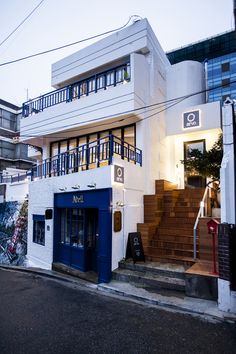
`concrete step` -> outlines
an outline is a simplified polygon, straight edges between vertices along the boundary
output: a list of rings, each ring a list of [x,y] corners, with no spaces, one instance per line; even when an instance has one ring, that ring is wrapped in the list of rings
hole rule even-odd
[[[129,270],[142,272],[144,274],[148,273],[150,274],[159,275],[171,278],[172,277],[174,278],[185,279],[185,273],[186,267],[185,267],[181,265],[165,264],[158,262],[146,262],[148,261],[134,263],[132,259],[126,259],[128,260],[123,260],[119,262],[119,268],[121,269],[125,269]]]
[[[113,271],[113,279],[124,282],[138,285],[143,288],[143,287],[157,293],[160,289],[165,289],[177,291],[185,292],[185,280],[177,278],[164,276],[152,273],[147,272],[145,273],[141,271],[136,271],[128,269],[119,269]]]
[[[156,255],[151,252],[145,256],[147,261],[155,262],[168,263],[181,265],[188,266],[192,266],[195,262],[193,259],[193,257],[184,257],[169,255]]]

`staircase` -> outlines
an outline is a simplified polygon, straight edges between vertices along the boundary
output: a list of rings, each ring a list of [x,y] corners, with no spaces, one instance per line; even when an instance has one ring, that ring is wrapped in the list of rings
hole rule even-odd
[[[193,256],[193,229],[199,208],[200,202],[203,196],[204,189],[177,189],[172,183],[162,180],[156,182],[156,191],[155,195],[148,195],[144,196],[144,224],[138,224],[137,230],[141,233],[146,259],[153,262],[174,263],[185,265],[191,265],[194,263]]]
[[[156,293],[167,296],[184,297],[186,284],[185,277],[185,270],[183,266],[169,264],[165,265],[158,263],[147,262],[143,263],[138,263],[134,264],[132,260],[120,261],[119,268],[113,271],[113,279],[120,282],[132,284],[135,288],[143,289],[151,293]]]

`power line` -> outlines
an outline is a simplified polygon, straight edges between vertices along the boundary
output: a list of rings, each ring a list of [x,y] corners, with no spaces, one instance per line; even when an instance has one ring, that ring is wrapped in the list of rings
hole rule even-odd
[[[122,26],[118,28],[101,33],[78,41],[74,42],[58,47],[40,52],[23,57],[10,61],[2,63],[0,63],[0,67],[18,62],[31,58],[42,55],[47,54],[51,52],[63,49],[68,47],[73,46],[80,43],[93,39],[112,33],[120,30],[124,28],[128,25],[131,20],[133,16],[131,16],[127,22]]]
[[[36,11],[45,0],[43,0],[30,12],[18,26],[0,43],[0,46],[6,42],[19,28],[20,27],[24,24],[29,17]]]
[[[188,95],[178,97],[173,99],[167,100],[161,102],[148,105],[144,106],[131,110],[123,111],[116,113],[112,115],[109,115],[96,118],[82,122],[82,124],[91,123],[104,119],[109,118],[115,117],[118,115],[122,115],[132,113],[150,108],[156,109],[154,107],[158,108],[158,106],[165,105],[172,102],[179,100],[183,100],[193,96],[201,94],[220,88],[224,87],[226,84],[220,84],[213,87],[202,90]],[[28,133],[31,128],[29,127],[36,128],[40,128],[45,126],[45,123],[35,127],[35,124],[28,125],[26,129]],[[73,124],[68,124],[60,127],[60,129],[70,128],[74,126],[78,126],[78,122]],[[21,136],[24,137],[34,137],[34,135],[24,135],[24,131],[23,129]],[[68,114],[72,113],[74,112],[68,112],[66,117],[62,120],[60,122],[65,121],[63,120],[68,120]],[[46,134],[50,133],[50,130],[46,130],[40,132],[42,133]],[[47,126],[56,123],[54,122],[48,122],[47,120],[49,119],[46,119],[47,122]],[[76,112],[74,115],[69,118],[70,119],[75,117],[76,116],[80,117],[79,116]],[[117,121],[117,122],[126,119],[132,116],[129,116]],[[57,115],[53,117],[55,119],[61,116]],[[85,129],[83,128],[78,128],[79,131]],[[230,83],[236,83],[236,79]],[[37,138],[38,136],[39,135],[35,135]],[[86,112],[86,114],[88,113],[90,112]],[[40,133],[39,130],[38,134]],[[59,121],[56,122],[59,123]],[[35,133],[36,134],[37,130]]]

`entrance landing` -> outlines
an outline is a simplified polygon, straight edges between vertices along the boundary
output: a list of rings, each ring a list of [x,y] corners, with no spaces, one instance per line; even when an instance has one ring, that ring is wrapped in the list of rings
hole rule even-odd
[[[74,268],[73,268],[61,263],[53,263],[52,266],[52,270],[65,274],[73,276],[96,284],[98,283],[98,274],[92,271],[83,272]]]

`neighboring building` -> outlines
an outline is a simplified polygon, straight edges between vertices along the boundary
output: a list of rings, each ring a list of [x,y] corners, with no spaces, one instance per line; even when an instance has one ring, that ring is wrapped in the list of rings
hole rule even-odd
[[[110,280],[112,270],[118,267],[118,262],[125,257],[128,233],[137,231],[137,223],[144,223],[143,195],[155,194],[155,180],[166,179],[181,188],[206,185],[202,177],[185,173],[183,166],[180,162],[191,148],[196,147],[200,149],[210,148],[217,139],[220,129],[220,102],[213,102],[206,104],[204,94],[194,94],[205,89],[204,68],[199,62],[187,61],[171,66],[147,20],[143,19],[120,31],[67,57],[52,65],[52,84],[55,90],[27,102],[23,104],[20,132],[23,142],[39,146],[43,149],[43,160],[34,168],[29,191],[28,257],[32,264],[46,268],[51,268],[54,261],[85,271],[91,270],[97,273],[99,282]]]
[[[15,174],[20,173],[20,170],[28,170],[36,160],[28,157],[28,146],[22,143],[17,144],[13,142],[13,138],[19,136],[20,124],[21,112],[21,108],[10,103],[0,99],[0,184],[0,200],[3,201],[5,194],[5,184],[3,183],[7,179],[2,177],[7,174],[9,169],[16,168]]]
[[[187,60],[194,60],[205,64],[207,88],[211,90],[206,94],[208,102],[216,101],[220,101],[224,102],[227,97],[234,99],[236,98],[236,38],[235,31],[231,31],[194,43],[193,43],[175,50],[170,51],[166,54],[172,65]],[[217,89],[211,89],[216,86],[220,86]]]

